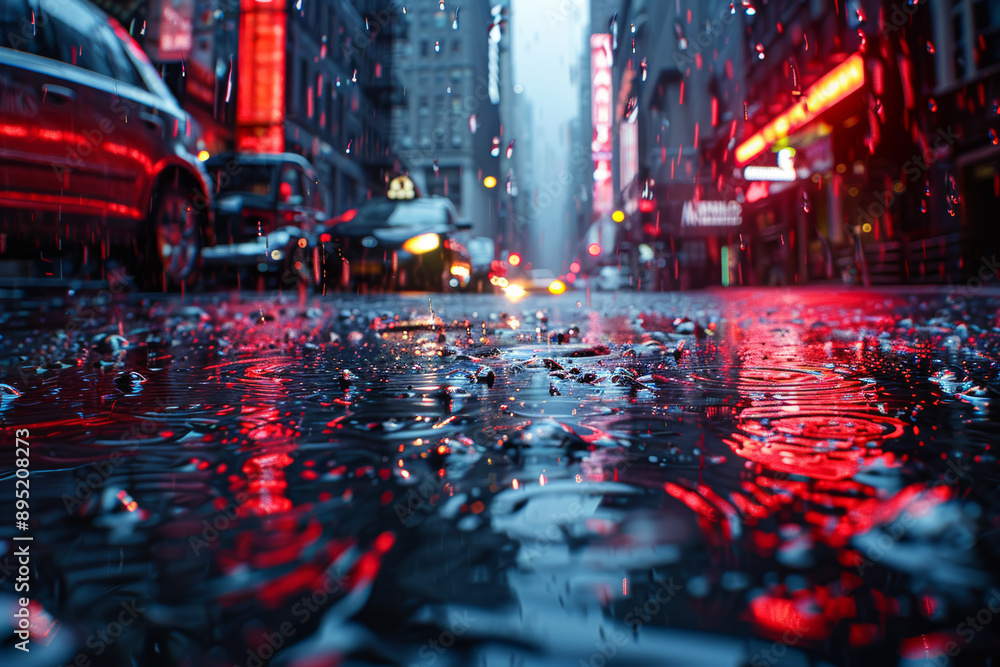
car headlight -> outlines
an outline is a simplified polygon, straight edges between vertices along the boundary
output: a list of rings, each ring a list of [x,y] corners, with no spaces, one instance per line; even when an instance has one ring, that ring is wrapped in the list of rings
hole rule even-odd
[[[434,233],[429,233],[414,237],[406,241],[403,245],[403,249],[410,253],[420,255],[435,250],[440,247],[440,237]]]

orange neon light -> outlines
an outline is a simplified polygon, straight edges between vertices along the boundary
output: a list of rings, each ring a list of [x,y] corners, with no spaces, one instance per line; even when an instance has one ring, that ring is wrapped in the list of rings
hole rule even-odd
[[[765,151],[770,145],[796,131],[815,119],[822,113],[862,87],[865,81],[863,56],[856,53],[821,78],[805,92],[800,100],[771,121],[739,146],[735,153],[737,165],[743,166]]]
[[[237,149],[252,152],[281,152],[284,146],[283,125],[285,113],[285,75],[286,17],[283,3],[264,3],[253,0],[241,0],[239,67],[239,89],[237,97]]]

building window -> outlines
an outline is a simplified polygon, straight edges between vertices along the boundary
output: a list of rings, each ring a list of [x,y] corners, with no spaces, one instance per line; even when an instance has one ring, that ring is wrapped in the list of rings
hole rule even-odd
[[[980,56],[977,64],[979,68],[984,69],[1000,63],[1000,4],[991,0],[975,0],[973,4],[973,16],[978,40],[977,47],[980,51]]]

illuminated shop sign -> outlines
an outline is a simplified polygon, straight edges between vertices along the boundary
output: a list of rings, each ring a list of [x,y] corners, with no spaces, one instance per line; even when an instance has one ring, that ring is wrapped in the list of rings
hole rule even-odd
[[[797,176],[794,166],[794,150],[790,148],[785,148],[778,152],[778,166],[758,166],[752,165],[745,167],[743,176],[746,180],[753,181],[781,181],[788,182],[796,180]]]
[[[771,121],[738,147],[735,153],[737,164],[743,166],[768,149],[775,142],[802,128],[839,102],[862,88],[865,79],[863,57],[859,54],[855,54],[829,72],[804,92],[799,101]]]
[[[193,42],[192,36],[194,5],[193,0],[152,0],[149,7],[149,18],[147,22],[147,49],[151,58],[159,62],[179,61],[187,57],[192,48]]]
[[[254,0],[241,0],[239,40],[239,85],[237,101],[236,138],[237,150],[260,153],[282,152],[284,147],[283,126],[285,110],[285,44],[286,18],[283,3],[261,2]]]
[[[742,207],[737,201],[686,201],[683,206],[682,227],[739,227],[742,223]]]
[[[611,37],[607,34],[596,34],[591,36],[592,102],[593,133],[592,154],[594,165],[594,213],[611,213],[614,200],[610,162],[612,158],[612,62]]]

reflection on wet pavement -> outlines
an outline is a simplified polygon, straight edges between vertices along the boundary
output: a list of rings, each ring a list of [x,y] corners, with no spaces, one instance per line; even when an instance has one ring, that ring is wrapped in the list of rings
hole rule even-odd
[[[510,304],[484,297],[326,299],[310,304],[204,298],[200,305],[78,302],[44,320],[8,307],[1,344],[8,365],[0,405],[5,443],[19,427],[31,432],[32,656],[16,651],[12,614],[4,614],[3,664],[216,665],[629,665],[984,664],[1000,652],[997,467],[991,444],[997,430],[997,301],[951,304],[941,295],[730,291],[713,295],[618,295],[586,307],[571,296]],[[13,528],[3,525],[1,607],[15,609]],[[13,486],[14,456],[3,460],[5,484]],[[0,503],[13,516],[13,495]]]

